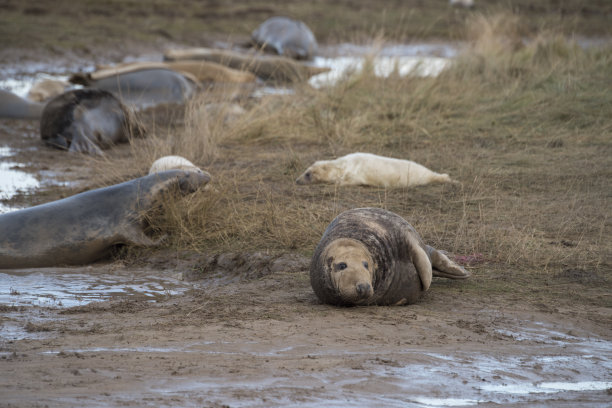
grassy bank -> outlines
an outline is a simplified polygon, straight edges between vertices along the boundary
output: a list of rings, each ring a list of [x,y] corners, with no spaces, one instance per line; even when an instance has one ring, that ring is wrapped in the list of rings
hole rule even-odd
[[[534,297],[547,293],[560,296],[558,282],[594,286],[609,285],[612,266],[612,224],[610,219],[612,167],[612,95],[609,87],[612,76],[611,49],[584,49],[558,35],[543,33],[523,46],[512,18],[474,16],[470,21],[472,47],[438,78],[397,77],[379,78],[367,70],[327,89],[298,88],[295,95],[266,97],[262,100],[243,100],[248,113],[227,124],[220,117],[199,114],[207,99],[192,102],[175,128],[154,128],[149,138],[135,140],[127,157],[111,157],[95,164],[106,170],[100,183],[114,182],[143,174],[154,159],[166,154],[181,154],[213,174],[213,188],[166,206],[166,215],[154,220],[156,228],[170,233],[169,246],[205,252],[228,251],[296,251],[310,255],[328,223],[340,212],[353,207],[374,206],[387,208],[407,218],[430,244],[461,255],[474,255],[480,262],[474,266],[478,276],[463,289],[491,293],[526,290],[526,286],[535,285]],[[357,150],[417,161],[435,171],[449,173],[459,185],[433,185],[409,189],[386,189],[370,187],[296,186],[294,179],[315,160],[333,158]],[[597,295],[587,301],[609,305],[609,297]],[[582,290],[571,290],[578,297]]]
[[[153,45],[163,42],[175,42],[193,45],[209,44],[214,40],[243,40],[265,19],[274,15],[285,15],[305,21],[322,43],[364,40],[380,34],[391,40],[402,41],[429,39],[455,40],[464,38],[464,23],[476,12],[487,14],[505,12],[519,17],[521,34],[529,35],[543,28],[558,30],[567,35],[609,37],[612,33],[611,25],[612,5],[605,0],[585,2],[580,0],[553,1],[509,0],[505,1],[477,0],[475,10],[450,7],[447,0],[409,1],[382,0],[375,2],[364,0],[334,1],[261,0],[247,1],[183,1],[161,0],[137,1],[127,0],[97,1],[93,0],[44,2],[29,0],[5,0],[0,3],[0,42],[15,48],[41,49],[59,53],[65,50],[84,55],[106,52],[125,52],[136,43]]]

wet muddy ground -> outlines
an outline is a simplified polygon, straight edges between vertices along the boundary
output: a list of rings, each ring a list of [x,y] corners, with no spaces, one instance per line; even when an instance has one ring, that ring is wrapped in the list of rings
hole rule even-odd
[[[206,270],[201,255],[178,261],[169,254],[157,257],[158,265],[131,266],[111,262],[83,268],[23,270],[1,275],[2,327],[0,333],[3,404],[10,406],[353,406],[527,406],[609,406],[612,365],[612,344],[605,314],[593,321],[593,310],[533,310],[515,302],[449,296],[443,289],[456,285],[438,279],[421,303],[409,307],[337,308],[319,304],[309,286],[307,275],[308,260],[299,256],[269,257],[258,253],[227,257],[225,269]]]
[[[534,306],[517,297],[464,294],[460,283],[437,279],[420,303],[407,307],[374,307],[338,308],[319,304],[308,282],[308,259],[298,254],[273,255],[265,253],[225,254],[213,261],[209,255],[163,250],[132,264],[121,261],[109,261],[83,267],[1,271],[0,278],[0,406],[166,406],[255,407],[286,406],[427,407],[450,406],[609,406],[612,392],[612,333],[609,309],[573,303],[570,297]],[[37,122],[0,120],[0,169],[23,178],[19,188],[1,187],[4,192],[17,195],[6,210],[59,198],[86,188],[90,170],[80,156],[44,148],[38,137]],[[16,76],[30,77],[21,70]]]

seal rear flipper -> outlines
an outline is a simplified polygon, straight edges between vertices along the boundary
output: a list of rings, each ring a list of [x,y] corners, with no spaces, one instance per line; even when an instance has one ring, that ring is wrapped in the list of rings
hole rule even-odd
[[[433,271],[433,276],[439,277],[443,277],[451,279],[464,279],[472,275],[461,266],[454,262],[444,253],[430,246],[426,245],[427,251],[431,260]]]

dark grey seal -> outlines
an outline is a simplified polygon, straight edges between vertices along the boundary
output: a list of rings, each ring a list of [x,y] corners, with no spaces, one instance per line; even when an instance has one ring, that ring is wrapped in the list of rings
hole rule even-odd
[[[265,49],[290,58],[309,60],[313,58],[317,51],[318,47],[317,42],[313,33],[303,22],[284,17],[276,16],[268,19],[261,24],[252,34],[252,40],[254,44]]]
[[[312,287],[317,296],[322,302],[335,305],[395,305],[410,304],[416,302],[424,291],[428,290],[434,275],[454,279],[468,278],[470,274],[457,264],[449,259],[444,253],[424,244],[418,234],[411,225],[398,215],[380,208],[360,208],[346,211],[337,216],[327,228],[313,255],[310,268],[310,278]]]
[[[0,90],[0,118],[29,119],[36,119],[40,118],[45,104],[34,102],[24,99],[13,93],[5,90]]]
[[[138,136],[145,132],[133,115],[132,111],[125,106],[113,95],[106,91],[95,89],[80,89],[66,92],[50,100],[43,110],[40,125],[40,132],[42,140],[50,146],[75,152],[95,154],[102,154],[102,150],[107,148],[114,144],[128,141],[131,135]]]
[[[107,256],[114,246],[124,244],[146,246],[157,244],[144,231],[146,224],[144,213],[161,203],[166,194],[177,194],[184,195],[192,193],[209,182],[210,175],[204,172],[200,173],[188,171],[173,170],[150,175],[112,186],[89,191],[60,200],[13,212],[0,214],[0,269],[87,264]]]
[[[89,87],[109,91],[126,103],[144,106],[166,103],[182,103],[191,98],[197,88],[197,84],[184,74],[165,68],[141,68],[116,74],[110,69],[102,73],[82,74],[75,74],[68,80],[72,83],[79,84]]]

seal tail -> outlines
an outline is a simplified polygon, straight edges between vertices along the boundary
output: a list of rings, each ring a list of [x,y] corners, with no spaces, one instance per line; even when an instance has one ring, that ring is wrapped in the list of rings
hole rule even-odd
[[[445,254],[428,245],[426,245],[427,252],[431,260],[433,277],[443,277],[451,279],[463,279],[468,278],[471,274],[462,267],[453,261]]]

